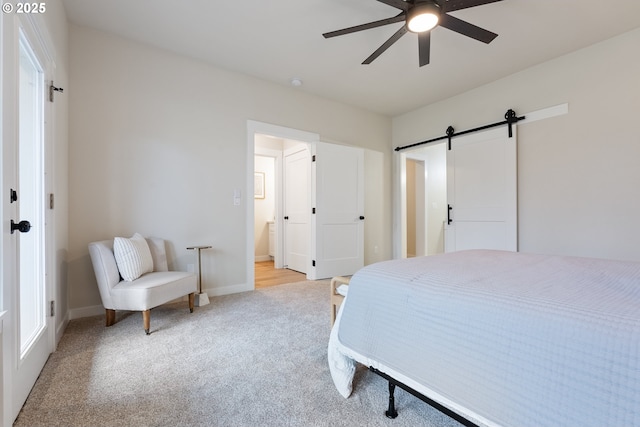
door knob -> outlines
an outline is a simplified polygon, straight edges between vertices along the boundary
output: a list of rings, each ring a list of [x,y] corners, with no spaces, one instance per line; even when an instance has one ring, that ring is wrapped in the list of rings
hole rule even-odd
[[[11,234],[13,234],[15,230],[17,230],[23,233],[29,232],[30,231],[31,225],[29,221],[25,220],[18,222],[20,223],[15,223],[12,219],[11,222]]]

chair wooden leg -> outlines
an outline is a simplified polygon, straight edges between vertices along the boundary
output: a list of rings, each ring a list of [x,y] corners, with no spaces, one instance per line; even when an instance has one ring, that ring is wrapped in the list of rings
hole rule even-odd
[[[143,318],[143,323],[145,332],[148,336],[150,333],[150,310],[146,310],[142,312]]]
[[[190,293],[188,296],[189,301],[189,305],[190,313],[193,313],[194,309],[195,293]]]
[[[116,318],[116,314],[115,310],[111,309],[106,309],[106,327],[112,326],[115,322]]]

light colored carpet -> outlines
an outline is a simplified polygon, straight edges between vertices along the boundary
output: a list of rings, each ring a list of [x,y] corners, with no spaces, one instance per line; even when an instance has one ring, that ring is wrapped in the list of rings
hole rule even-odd
[[[240,294],[211,298],[211,305],[196,307],[193,314],[189,313],[186,302],[166,305],[151,311],[151,336],[143,333],[141,313],[118,312],[116,325],[105,329],[103,316],[80,319],[71,321],[55,353],[51,356],[14,426],[344,426],[460,426],[457,423],[401,389],[396,389],[397,420],[389,420],[383,415],[388,401],[387,382],[362,367],[358,369],[354,383],[354,393],[348,400],[339,395],[332,382],[327,363],[327,346],[330,330],[328,280],[288,284]]]

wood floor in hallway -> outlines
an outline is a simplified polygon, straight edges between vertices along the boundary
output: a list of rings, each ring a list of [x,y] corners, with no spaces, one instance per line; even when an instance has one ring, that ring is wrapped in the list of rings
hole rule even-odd
[[[306,275],[289,269],[274,269],[274,261],[255,262],[255,288],[257,289],[272,286],[290,283],[298,282],[306,280]]]

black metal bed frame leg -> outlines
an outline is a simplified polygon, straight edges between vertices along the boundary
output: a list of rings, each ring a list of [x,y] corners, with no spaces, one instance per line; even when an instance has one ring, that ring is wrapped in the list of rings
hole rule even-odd
[[[409,387],[401,382],[371,366],[369,366],[369,370],[387,380],[389,384],[389,407],[385,414],[388,418],[395,419],[398,415],[397,410],[396,412],[394,395],[395,387],[397,386],[430,405],[436,409],[467,427],[479,427],[479,426],[461,415],[433,400]]]
[[[398,415],[398,412],[396,411],[395,404],[394,392],[396,386],[390,381],[388,382],[389,390],[389,403],[388,410],[384,412],[386,416],[391,419],[395,419]]]

